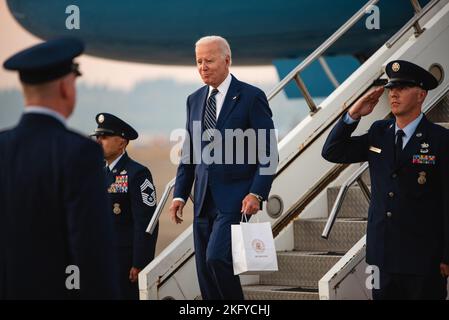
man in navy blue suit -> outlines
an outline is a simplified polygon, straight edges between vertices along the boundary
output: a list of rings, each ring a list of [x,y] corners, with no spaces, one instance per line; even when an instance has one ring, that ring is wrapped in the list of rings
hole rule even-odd
[[[110,113],[101,113],[96,116],[97,127],[93,135],[97,137],[97,142],[102,146],[105,160],[107,164],[105,168],[110,201],[108,213],[114,217],[114,225],[115,243],[111,246],[118,254],[119,282],[121,299],[134,300],[139,299],[138,280],[138,274],[154,257],[158,231],[158,227],[151,235],[145,232],[147,226],[151,219],[156,207],[156,191],[149,169],[131,159],[126,152],[126,148],[130,140],[138,139],[138,132],[124,121]]]
[[[340,163],[351,163],[369,161],[372,196],[368,214],[366,262],[378,267],[380,283],[375,283],[372,291],[374,299],[445,299],[447,294],[446,285],[449,272],[449,138],[447,130],[427,120],[421,109],[428,90],[434,89],[438,84],[437,80],[426,70],[408,61],[396,60],[387,64],[385,69],[390,81],[385,85],[394,119],[376,121],[365,135],[350,137],[361,117],[371,114],[385,88],[379,87],[370,91],[355,103],[332,130],[323,148],[322,156],[329,161]]]
[[[84,46],[82,42],[71,38],[63,38],[42,43],[17,53],[3,63],[6,69],[18,71],[23,89],[25,104],[25,110],[17,126],[0,133],[0,229],[0,299],[109,299],[118,297],[114,252],[109,248],[112,242],[112,218],[107,209],[106,183],[103,171],[103,159],[100,146],[89,139],[67,129],[66,120],[74,111],[76,96],[75,80],[80,74],[73,58],[82,53]]]
[[[259,89],[238,80],[228,72],[231,62],[231,50],[225,38],[215,36],[201,38],[196,44],[196,61],[198,70],[205,85],[187,98],[187,111],[186,138],[182,152],[181,162],[178,168],[173,200],[169,213],[173,222],[182,223],[182,210],[190,194],[192,186],[195,179],[193,231],[197,274],[203,299],[244,299],[239,277],[233,274],[231,247],[231,224],[238,224],[241,220],[242,214],[253,215],[260,210],[262,202],[268,198],[277,164],[277,146],[271,112],[265,94]],[[244,133],[248,135],[246,142],[242,142]],[[233,131],[236,135],[231,137]]]

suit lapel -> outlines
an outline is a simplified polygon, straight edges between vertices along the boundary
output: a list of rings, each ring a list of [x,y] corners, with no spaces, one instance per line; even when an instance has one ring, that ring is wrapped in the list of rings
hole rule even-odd
[[[122,172],[125,166],[128,161],[129,157],[128,158],[127,152],[125,152],[119,161],[115,166],[112,171],[113,175],[121,174],[119,173]]]
[[[207,85],[203,87],[203,89],[199,95],[198,99],[199,99],[198,103],[199,107],[196,109],[198,113],[199,114],[194,115],[192,120],[195,120],[200,121],[201,125],[201,131],[202,133],[204,129],[203,126],[203,121],[206,104],[206,102],[208,94],[209,87]]]
[[[125,153],[121,158],[119,161],[110,172],[106,174],[108,186],[112,184],[116,181],[116,178],[115,177],[120,174],[128,161],[129,157],[128,158],[126,151]]]
[[[428,122],[424,115],[415,131],[406,145],[401,154],[400,160],[398,163],[397,168],[401,167],[408,162],[411,163],[413,154],[417,154],[419,150],[421,144],[426,138],[426,131]]]
[[[219,129],[222,127],[225,122],[225,121],[231,112],[239,98],[240,87],[239,82],[233,75],[232,79],[227,93],[221,110],[219,116],[217,120],[216,128]]]

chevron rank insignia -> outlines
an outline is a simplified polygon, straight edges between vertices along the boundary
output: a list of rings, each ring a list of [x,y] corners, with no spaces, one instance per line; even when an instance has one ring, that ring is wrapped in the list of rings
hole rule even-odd
[[[147,179],[145,179],[145,180],[140,187],[141,191],[142,199],[144,204],[151,207],[155,206],[156,202],[156,196],[155,189],[152,183]]]

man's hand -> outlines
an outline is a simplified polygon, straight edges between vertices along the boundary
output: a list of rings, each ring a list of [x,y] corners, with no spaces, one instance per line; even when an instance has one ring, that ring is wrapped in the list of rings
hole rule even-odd
[[[260,203],[258,199],[253,195],[252,194],[248,194],[243,200],[242,202],[242,206],[241,211],[242,213],[250,215],[255,214],[260,210]]]
[[[367,115],[371,113],[378,102],[380,97],[384,91],[384,87],[377,87],[367,93],[362,97],[358,100],[355,103],[348,111],[350,117],[355,120],[359,120],[362,117]]]
[[[443,277],[448,277],[449,275],[449,265],[444,263],[440,263],[440,272]]]
[[[179,200],[174,200],[171,205],[169,209],[169,215],[172,222],[178,224],[182,223],[183,221],[182,217],[183,213],[182,211],[185,204],[185,203]]]
[[[134,268],[136,267],[132,267],[130,270],[129,274],[129,278],[130,282],[134,283],[135,282],[138,280],[138,275],[141,270],[142,269]]]

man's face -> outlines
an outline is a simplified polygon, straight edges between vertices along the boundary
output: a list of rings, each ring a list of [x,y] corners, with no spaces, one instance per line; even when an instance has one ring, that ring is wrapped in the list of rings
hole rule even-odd
[[[96,139],[98,143],[102,146],[104,157],[107,160],[113,160],[122,154],[126,145],[126,140],[118,136],[97,136]]]
[[[421,110],[421,106],[428,92],[418,87],[399,86],[388,89],[388,97],[392,112],[396,117],[401,116],[407,115],[411,113],[419,113]]]
[[[220,42],[212,42],[198,45],[196,48],[196,61],[198,70],[204,83],[213,87],[216,88],[222,83],[227,76],[229,72],[230,58],[229,56],[224,56],[220,47]]]

